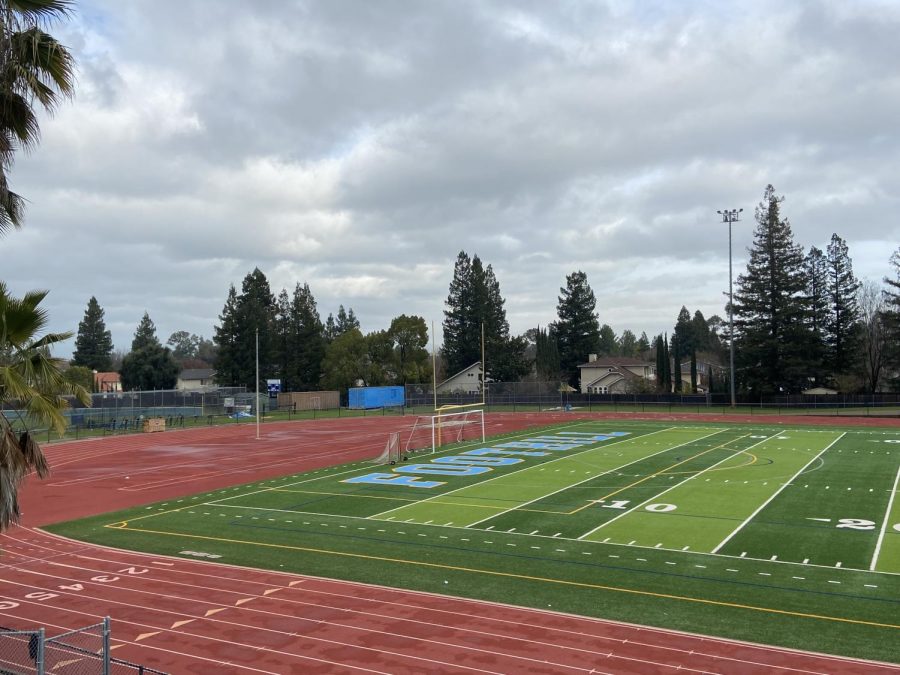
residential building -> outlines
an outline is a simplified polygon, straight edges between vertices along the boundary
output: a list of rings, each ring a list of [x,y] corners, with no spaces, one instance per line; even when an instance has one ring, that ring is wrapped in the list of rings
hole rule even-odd
[[[438,384],[436,388],[437,394],[459,393],[472,394],[481,392],[481,381],[482,371],[480,362],[476,362]]]
[[[626,357],[599,357],[595,354],[590,354],[588,362],[579,365],[580,373],[580,393],[589,394],[630,393],[636,391],[642,391],[654,385],[656,375],[654,364],[636,358]]]

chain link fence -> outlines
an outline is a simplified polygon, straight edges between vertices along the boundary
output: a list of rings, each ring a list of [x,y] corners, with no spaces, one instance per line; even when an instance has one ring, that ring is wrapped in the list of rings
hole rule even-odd
[[[520,412],[575,409],[580,411],[689,412],[731,412],[729,393],[690,394],[640,393],[618,394],[590,394],[574,391],[559,382],[547,381],[525,381],[521,382],[487,382],[484,398],[486,410]],[[791,395],[737,396],[737,412],[748,414],[786,414],[896,416],[900,415],[900,393],[875,393],[877,394]],[[452,392],[438,393],[436,402],[432,383],[406,384],[406,409],[433,409],[438,406],[476,404],[482,402],[482,393]]]
[[[21,631],[0,627],[0,675],[41,675],[50,674],[73,675],[168,675],[161,671],[110,656],[110,620],[107,616],[103,622],[47,638],[43,628],[32,631]]]

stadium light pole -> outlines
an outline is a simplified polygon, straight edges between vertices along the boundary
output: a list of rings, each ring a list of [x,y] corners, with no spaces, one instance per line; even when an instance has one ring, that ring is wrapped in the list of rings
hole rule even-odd
[[[716,211],[722,216],[722,222],[729,224],[729,335],[730,367],[730,400],[731,408],[736,408],[735,385],[734,348],[733,294],[732,248],[732,224],[739,221],[739,214],[744,210],[742,209],[723,210]]]

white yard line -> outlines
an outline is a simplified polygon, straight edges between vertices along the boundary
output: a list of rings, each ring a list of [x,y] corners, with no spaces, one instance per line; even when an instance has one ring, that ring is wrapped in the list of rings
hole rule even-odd
[[[586,537],[621,518],[633,512],[637,509],[651,501],[656,500],[664,494],[682,485],[686,482],[694,479],[717,466],[731,459],[741,453],[746,452],[754,447],[771,439],[771,436],[743,449],[735,451],[727,457],[695,474],[689,476],[683,480],[641,502],[640,503],[578,537],[578,540],[582,540]],[[715,448],[711,448],[709,451],[723,447],[728,444],[745,437],[750,434],[746,434]]]
[[[727,430],[720,430],[694,440],[674,446],[666,448],[650,455],[645,456],[606,471],[596,476],[593,476],[555,491],[540,496],[534,499],[509,508],[467,525],[466,527],[473,527],[483,522],[528,505],[545,498],[577,486],[581,484],[609,474],[641,461],[657,455],[709,437]],[[664,429],[659,431],[625,440],[634,440],[670,430]]]
[[[879,536],[877,541],[869,571],[875,571],[877,561],[886,531],[889,519],[892,509],[893,502],[898,489],[898,482],[900,482],[900,467],[899,467],[895,478]]]
[[[799,470],[785,483],[776,491],[746,519],[721,542],[710,552],[715,554],[758,514],[762,510],[804,471],[824,453],[847,434],[843,432],[805,465]]]

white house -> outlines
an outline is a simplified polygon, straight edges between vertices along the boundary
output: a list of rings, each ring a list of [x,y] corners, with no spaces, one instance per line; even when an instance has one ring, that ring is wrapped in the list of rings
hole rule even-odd
[[[482,371],[480,362],[477,362],[439,383],[436,388],[437,394],[461,393],[472,394],[481,392],[481,381]]]
[[[180,390],[198,390],[212,388],[216,386],[214,380],[214,369],[183,369],[177,378],[176,388]]]
[[[655,365],[639,359],[626,357],[602,357],[598,358],[596,354],[590,354],[588,363],[579,364],[581,393],[589,394],[628,393],[636,389],[645,387],[647,383],[652,383],[655,379]]]

